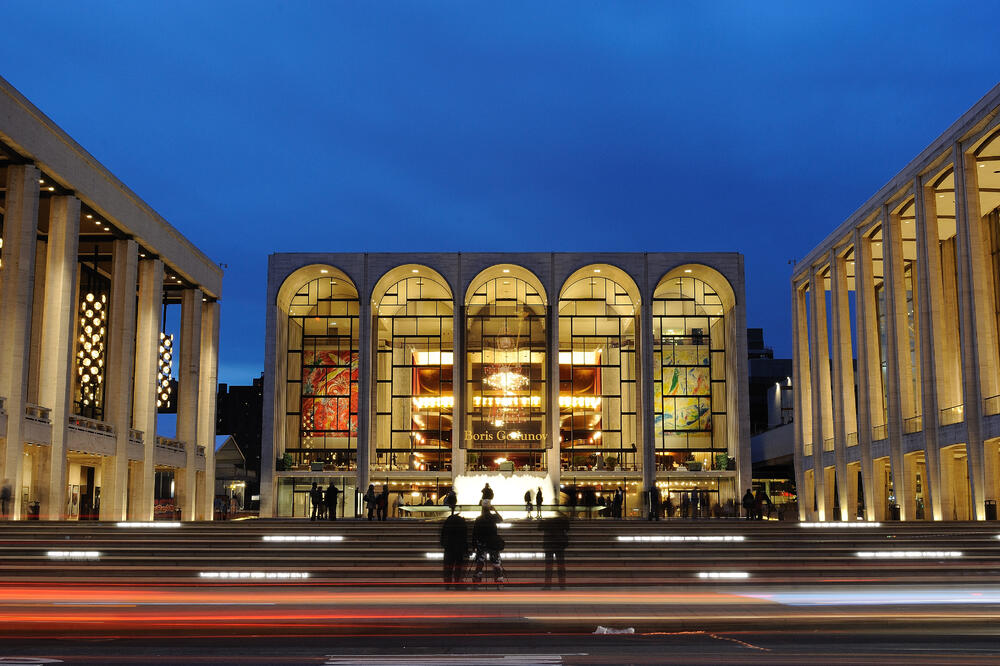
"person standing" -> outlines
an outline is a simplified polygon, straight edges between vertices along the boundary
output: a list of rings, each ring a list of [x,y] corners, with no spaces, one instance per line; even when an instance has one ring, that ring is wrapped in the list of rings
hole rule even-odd
[[[542,515],[543,494],[542,493],[541,487],[538,487],[535,496],[536,514],[536,518],[541,519]]]
[[[764,516],[765,505],[766,505],[768,517],[771,511],[771,501],[762,487],[757,490],[754,500],[757,520],[763,520]]]
[[[468,536],[467,521],[459,514],[452,513],[443,523],[440,538],[440,543],[444,551],[443,578],[446,589],[458,588],[462,581],[464,565],[468,557]]]
[[[494,497],[494,492],[487,481],[481,492],[481,506],[490,506]]]
[[[312,507],[311,517],[310,520],[315,521],[320,514],[320,507],[323,502],[323,494],[317,483],[313,481],[309,494]]]
[[[403,493],[399,492],[393,501],[392,506],[392,514],[394,518],[401,518],[403,517],[401,508],[404,504]]]
[[[389,492],[388,483],[382,485],[382,490],[378,495],[376,501],[376,508],[377,520],[384,521],[387,519],[389,499]]]
[[[0,517],[6,520],[9,516],[9,508],[12,497],[12,491],[11,484],[9,479],[5,479],[0,490]]]
[[[367,520],[371,522],[374,518],[374,515],[377,499],[373,483],[370,484],[363,497],[363,499],[367,512]]]
[[[751,521],[754,517],[755,499],[751,489],[748,489],[742,499],[742,506],[746,514],[746,519]]]
[[[336,487],[333,481],[331,481],[326,490],[324,499],[327,509],[328,520],[336,520],[337,504],[337,500],[338,496],[341,491]]]
[[[542,532],[543,549],[545,553],[545,582],[544,589],[550,589],[552,584],[553,568],[556,567],[560,587],[564,589],[566,583],[565,560],[565,551],[569,544],[569,532],[570,526],[569,521],[563,512],[557,507],[555,516],[547,518],[539,523],[539,528]]]
[[[533,504],[533,498],[530,489],[525,491],[524,497],[526,516],[527,520],[532,518]]]
[[[475,520],[473,528],[473,541],[475,548],[475,558],[476,566],[473,578],[475,583],[479,583],[483,577],[483,570],[487,561],[491,563],[494,575],[494,580],[499,586],[503,581],[503,571],[500,556],[505,544],[498,531],[499,515],[491,509],[490,505],[486,504],[482,508],[481,515]]]
[[[649,520],[660,521],[660,509],[661,497],[659,488],[654,483],[648,491],[649,505]]]
[[[453,487],[447,494],[443,503],[450,508],[451,514],[455,513],[457,505],[457,495]]]

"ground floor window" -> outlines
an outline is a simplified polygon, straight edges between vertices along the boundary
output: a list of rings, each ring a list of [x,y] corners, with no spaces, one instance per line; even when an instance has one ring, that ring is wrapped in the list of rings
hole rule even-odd
[[[360,495],[356,491],[355,476],[310,476],[280,477],[278,481],[278,517],[290,517],[295,518],[310,517],[312,508],[310,493],[314,482],[325,493],[331,482],[341,493],[337,496],[336,517],[353,517],[361,515],[361,504]]]

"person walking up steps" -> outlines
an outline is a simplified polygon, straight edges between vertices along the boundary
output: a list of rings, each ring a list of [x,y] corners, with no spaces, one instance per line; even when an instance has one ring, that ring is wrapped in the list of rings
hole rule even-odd
[[[742,499],[742,506],[746,514],[746,520],[753,520],[755,511],[755,499],[751,489],[748,489]]]
[[[462,581],[464,566],[469,554],[467,520],[460,515],[452,513],[443,523],[440,538],[440,542],[444,551],[443,578],[446,589],[458,588]]]

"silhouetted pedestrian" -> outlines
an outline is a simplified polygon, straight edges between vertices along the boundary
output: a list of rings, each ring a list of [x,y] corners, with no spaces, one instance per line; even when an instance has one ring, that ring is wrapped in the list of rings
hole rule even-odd
[[[457,588],[462,581],[464,565],[467,560],[469,551],[467,521],[459,514],[452,513],[443,523],[440,538],[440,542],[444,552],[443,577],[446,589]]]
[[[480,516],[475,520],[473,528],[473,541],[475,549],[475,557],[476,567],[473,577],[474,583],[479,583],[483,577],[483,571],[487,560],[492,564],[495,582],[499,584],[503,582],[503,569],[499,553],[505,548],[505,543],[499,534],[498,527],[501,517],[488,504],[483,506]]]
[[[542,492],[541,487],[538,487],[535,495],[536,513],[536,517],[541,520],[542,514],[543,495]]]
[[[483,506],[487,506],[491,505],[494,498],[494,492],[487,481],[481,492],[481,500],[480,504]]]
[[[765,505],[767,506],[768,517],[771,509],[771,501],[765,492],[763,488],[759,488],[754,498],[754,502],[757,520],[763,520]]]
[[[751,521],[754,517],[755,499],[751,489],[748,489],[742,499],[742,506],[746,514],[746,519]]]
[[[376,499],[376,508],[377,520],[384,521],[387,519],[389,499],[389,493],[388,484],[383,484],[382,490],[378,495]]]
[[[452,514],[454,514],[457,506],[457,495],[454,489],[452,487],[447,494],[443,503],[450,508]]]
[[[660,521],[660,511],[661,497],[659,488],[654,483],[647,492],[649,504],[649,520]]]
[[[526,516],[527,520],[532,518],[533,504],[533,498],[530,489],[525,491],[524,497]]]
[[[0,517],[7,519],[9,516],[9,510],[12,497],[12,489],[10,479],[5,479],[0,487]]]
[[[318,486],[316,482],[313,482],[309,493],[312,511],[310,520],[315,521],[320,514],[320,508],[323,503],[323,492]]]
[[[375,489],[373,484],[370,484],[363,497],[363,499],[367,513],[367,520],[371,522],[374,518],[374,514],[377,500]]]
[[[336,487],[333,481],[331,481],[326,490],[324,499],[327,509],[328,520],[336,520],[337,504],[337,500],[338,496],[341,491]]]
[[[557,507],[555,515],[539,522],[539,528],[542,532],[543,549],[545,553],[545,589],[550,589],[552,582],[553,566],[557,567],[557,573],[560,587],[565,588],[566,581],[565,562],[565,551],[569,544],[569,535],[570,523],[564,513]]]

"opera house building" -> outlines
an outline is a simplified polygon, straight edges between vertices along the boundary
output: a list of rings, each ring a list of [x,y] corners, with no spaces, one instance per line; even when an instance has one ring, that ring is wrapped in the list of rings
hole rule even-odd
[[[288,253],[271,255],[268,270],[261,516],[307,516],[311,484],[343,490],[338,516],[361,513],[360,495],[371,485],[389,490],[394,513],[417,516],[416,506],[437,505],[452,487],[462,505],[476,505],[486,481],[495,489],[494,504],[522,506],[524,493],[542,488],[545,505],[589,502],[598,512],[611,510],[604,500],[621,488],[625,497],[622,516],[643,516],[643,491],[657,483],[663,498],[697,516],[718,515],[750,485],[743,256],[735,253],[529,253],[495,254]]]
[[[794,338],[796,471],[801,518],[824,520],[995,520],[1000,481],[1000,353],[997,336],[1000,290],[1000,88],[995,87],[795,266],[791,288]]]

